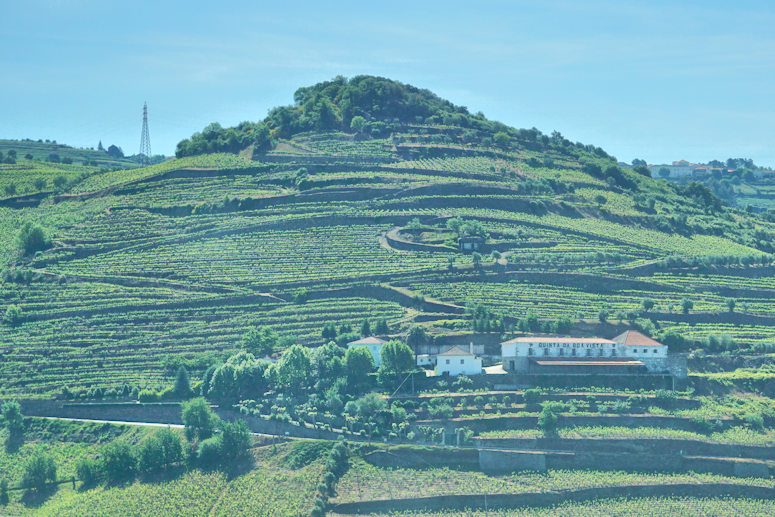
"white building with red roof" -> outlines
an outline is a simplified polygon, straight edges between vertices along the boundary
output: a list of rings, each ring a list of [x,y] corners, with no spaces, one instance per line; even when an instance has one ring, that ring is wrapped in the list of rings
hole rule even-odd
[[[366,347],[373,357],[377,368],[380,368],[381,356],[381,352],[382,346],[388,341],[372,336],[367,337],[355,341],[347,343],[348,348],[359,347]]]
[[[459,346],[453,346],[445,352],[441,353],[436,356],[436,375],[447,375],[451,376],[466,375],[477,375],[482,373],[482,359],[476,356],[473,352],[471,344],[468,351]]]
[[[501,343],[501,351],[503,367],[506,371],[520,373],[623,373],[627,374],[648,373],[662,373],[668,371],[668,347],[635,330],[629,330],[612,339],[568,337],[530,336],[518,337]]]

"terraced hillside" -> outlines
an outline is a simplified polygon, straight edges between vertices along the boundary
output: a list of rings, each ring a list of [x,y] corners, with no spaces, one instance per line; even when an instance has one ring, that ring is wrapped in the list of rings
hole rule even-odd
[[[569,319],[572,333],[615,333],[619,319],[664,338],[676,333],[690,341],[682,349],[703,348],[714,354],[731,347],[755,356],[771,351],[775,285],[771,254],[775,225],[753,215],[719,206],[716,197],[698,185],[682,187],[616,167],[616,161],[598,148],[570,142],[560,135],[508,128],[403,84],[391,95],[426,102],[429,113],[408,109],[415,104],[381,102],[392,109],[365,111],[353,95],[347,103],[327,83],[301,90],[296,106],[274,110],[265,122],[270,141],[247,140],[239,153],[199,153],[194,147],[218,131],[212,128],[195,137],[180,158],[141,170],[93,172],[68,186],[66,192],[48,193],[30,206],[0,206],[0,254],[5,268],[0,293],[5,322],[0,328],[0,395],[45,394],[69,387],[169,384],[178,363],[186,363],[196,377],[223,352],[233,351],[248,328],[268,324],[284,338],[276,351],[290,343],[321,344],[324,323],[359,325],[363,319],[387,318],[391,333],[402,333],[412,323],[424,324],[432,334],[471,331],[472,317],[464,308],[480,303],[505,322],[506,329],[532,313],[541,321]],[[53,240],[45,250],[24,254],[17,245],[18,229],[26,222],[40,224]],[[480,254],[461,253],[456,239],[469,232],[487,237]],[[328,91],[333,120],[310,131],[310,113],[320,113],[321,93]],[[227,139],[204,147],[208,151],[225,150]],[[23,183],[24,169],[13,171]],[[642,299],[654,300],[646,310]]]

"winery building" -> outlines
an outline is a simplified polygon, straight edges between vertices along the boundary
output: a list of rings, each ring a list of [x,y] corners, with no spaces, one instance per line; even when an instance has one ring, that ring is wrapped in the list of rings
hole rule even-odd
[[[668,355],[668,347],[639,332],[629,330],[612,339],[594,338],[532,336],[519,337],[500,343],[504,371],[519,373],[586,374],[630,374],[669,373],[678,377],[686,377],[685,364],[681,368],[681,362]]]

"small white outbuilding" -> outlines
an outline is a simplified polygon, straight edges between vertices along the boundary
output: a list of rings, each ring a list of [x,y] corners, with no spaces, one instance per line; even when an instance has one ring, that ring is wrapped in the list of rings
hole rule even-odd
[[[442,375],[446,374],[450,376],[467,375],[467,376],[481,374],[482,372],[482,359],[477,357],[473,352],[471,344],[468,352],[459,346],[454,346],[445,352],[438,354],[436,360],[436,375]]]

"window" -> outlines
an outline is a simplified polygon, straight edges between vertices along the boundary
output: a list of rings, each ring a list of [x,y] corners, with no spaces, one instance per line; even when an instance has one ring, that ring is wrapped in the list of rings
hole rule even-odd
[[[564,356],[564,350],[565,349],[561,348],[559,350],[559,356]]]
[[[448,359],[446,359],[446,364],[449,365],[450,364],[450,360]]]
[[[657,353],[657,349],[653,349],[653,353],[657,354],[655,353]]]
[[[548,349],[546,348],[543,349],[543,354],[544,356],[548,356]]]
[[[528,355],[530,356],[534,355],[534,352],[533,348],[529,348],[528,351]]]
[[[576,349],[574,348],[570,351],[572,352],[571,354],[572,356],[576,356]]]
[[[460,363],[461,365],[464,364],[464,359],[460,359]]]
[[[587,349],[586,354],[588,356],[592,356],[592,349]]]

